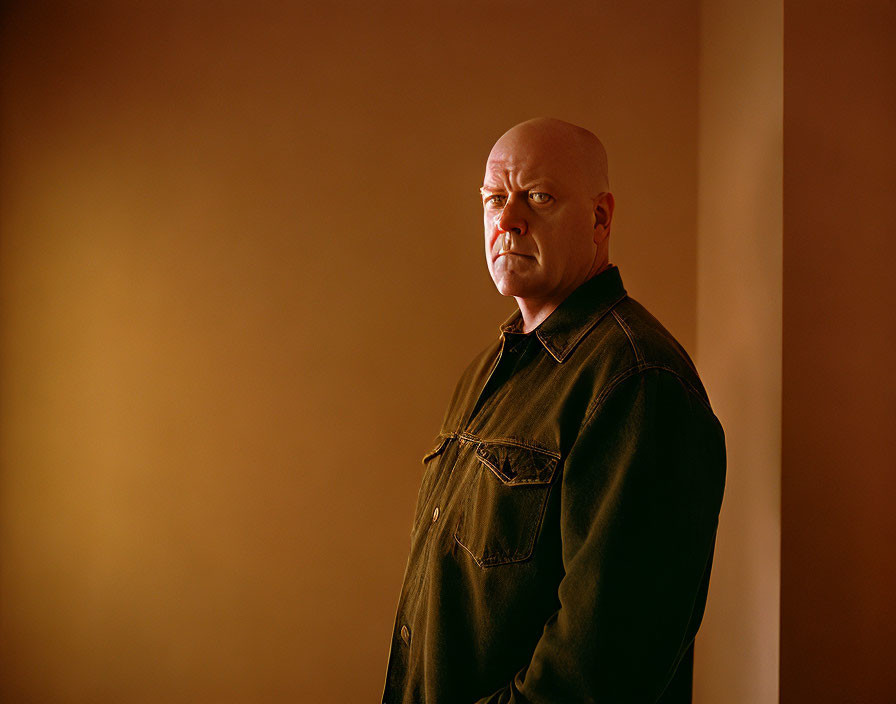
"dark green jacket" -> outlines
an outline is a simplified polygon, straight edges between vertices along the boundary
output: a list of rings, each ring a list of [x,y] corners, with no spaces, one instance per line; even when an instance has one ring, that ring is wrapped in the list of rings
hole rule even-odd
[[[500,326],[501,336],[473,360],[461,376],[432,447],[426,456],[411,535],[410,553],[398,602],[383,699],[386,704],[690,703],[694,639],[704,611],[726,470],[725,437],[689,355],[665,328],[624,290],[618,267],[611,266],[576,289],[534,331],[523,335],[519,310]]]

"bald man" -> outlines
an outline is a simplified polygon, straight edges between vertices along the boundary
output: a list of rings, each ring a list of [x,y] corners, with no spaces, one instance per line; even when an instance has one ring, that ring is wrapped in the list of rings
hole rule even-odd
[[[691,703],[694,640],[703,616],[726,472],[725,436],[690,357],[669,331],[624,289],[618,267],[609,262],[608,245],[614,208],[603,145],[590,131],[556,119],[540,118],[518,124],[500,137],[489,154],[481,189],[486,265],[500,294],[514,297],[518,309],[498,327],[500,334],[462,373],[431,448],[422,459],[423,473],[411,534],[411,547],[398,603],[383,698],[385,704]]]

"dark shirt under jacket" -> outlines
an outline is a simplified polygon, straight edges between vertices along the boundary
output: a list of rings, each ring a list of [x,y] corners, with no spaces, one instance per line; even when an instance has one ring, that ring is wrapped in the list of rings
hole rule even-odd
[[[665,328],[624,290],[618,267],[612,265],[577,288],[533,331],[524,335],[519,310],[500,325],[501,336],[473,360],[461,376],[431,450],[423,457],[423,473],[411,534],[411,546],[397,608],[383,698],[385,704],[598,704],[691,702],[694,639],[703,616],[726,471],[725,437],[689,355]]]

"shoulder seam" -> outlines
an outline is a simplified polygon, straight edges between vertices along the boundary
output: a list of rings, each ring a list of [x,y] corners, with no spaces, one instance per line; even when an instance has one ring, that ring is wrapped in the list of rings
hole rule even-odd
[[[637,364],[644,364],[644,359],[639,349],[634,340],[634,338],[630,328],[628,325],[617,312],[614,307],[611,311],[613,317],[624,332],[634,352]]]
[[[603,406],[615,388],[625,380],[637,374],[654,369],[668,372],[675,376],[688,392],[694,395],[697,399],[710,413],[714,415],[712,408],[699,390],[692,383],[673,368],[664,364],[640,362],[617,373],[604,385],[597,397],[593,400],[585,414],[579,432],[586,426]]]

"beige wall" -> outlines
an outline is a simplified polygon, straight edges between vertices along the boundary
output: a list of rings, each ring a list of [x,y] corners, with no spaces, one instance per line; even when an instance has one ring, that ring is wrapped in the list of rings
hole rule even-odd
[[[783,19],[782,0],[764,0],[747,4],[733,0],[702,2],[701,23],[698,243],[698,337],[696,361],[715,410],[726,431],[728,472],[705,620],[695,646],[695,704],[771,704],[778,701],[778,671],[780,551],[780,480],[781,388]]]
[[[787,0],[785,34],[784,270],[781,678],[782,704],[854,702],[888,704],[896,698],[896,669],[892,663],[896,636],[896,512],[893,507],[896,496],[896,281],[893,276],[896,248],[893,196],[896,180],[896,5],[891,2],[836,3]]]
[[[893,596],[896,591],[896,519],[891,504],[896,492],[896,375],[891,371],[896,334],[892,192],[896,179],[896,43],[896,7],[893,3],[765,2],[748,6],[726,0],[708,0],[701,5],[700,109],[698,195],[698,365],[728,434],[729,475],[707,612],[696,650],[695,702],[889,703],[896,688],[892,656],[896,630]]]
[[[375,700],[381,690],[420,467],[459,371],[491,338],[513,304],[495,293],[482,258],[477,189],[488,146],[511,123],[548,113],[591,127],[607,141],[617,208],[611,251],[628,287],[693,351],[696,344],[696,197],[698,5],[694,2],[471,3],[465,12],[454,3],[176,3],[9,4],[4,9],[2,50],[0,424],[0,699],[13,702],[338,702]]]

